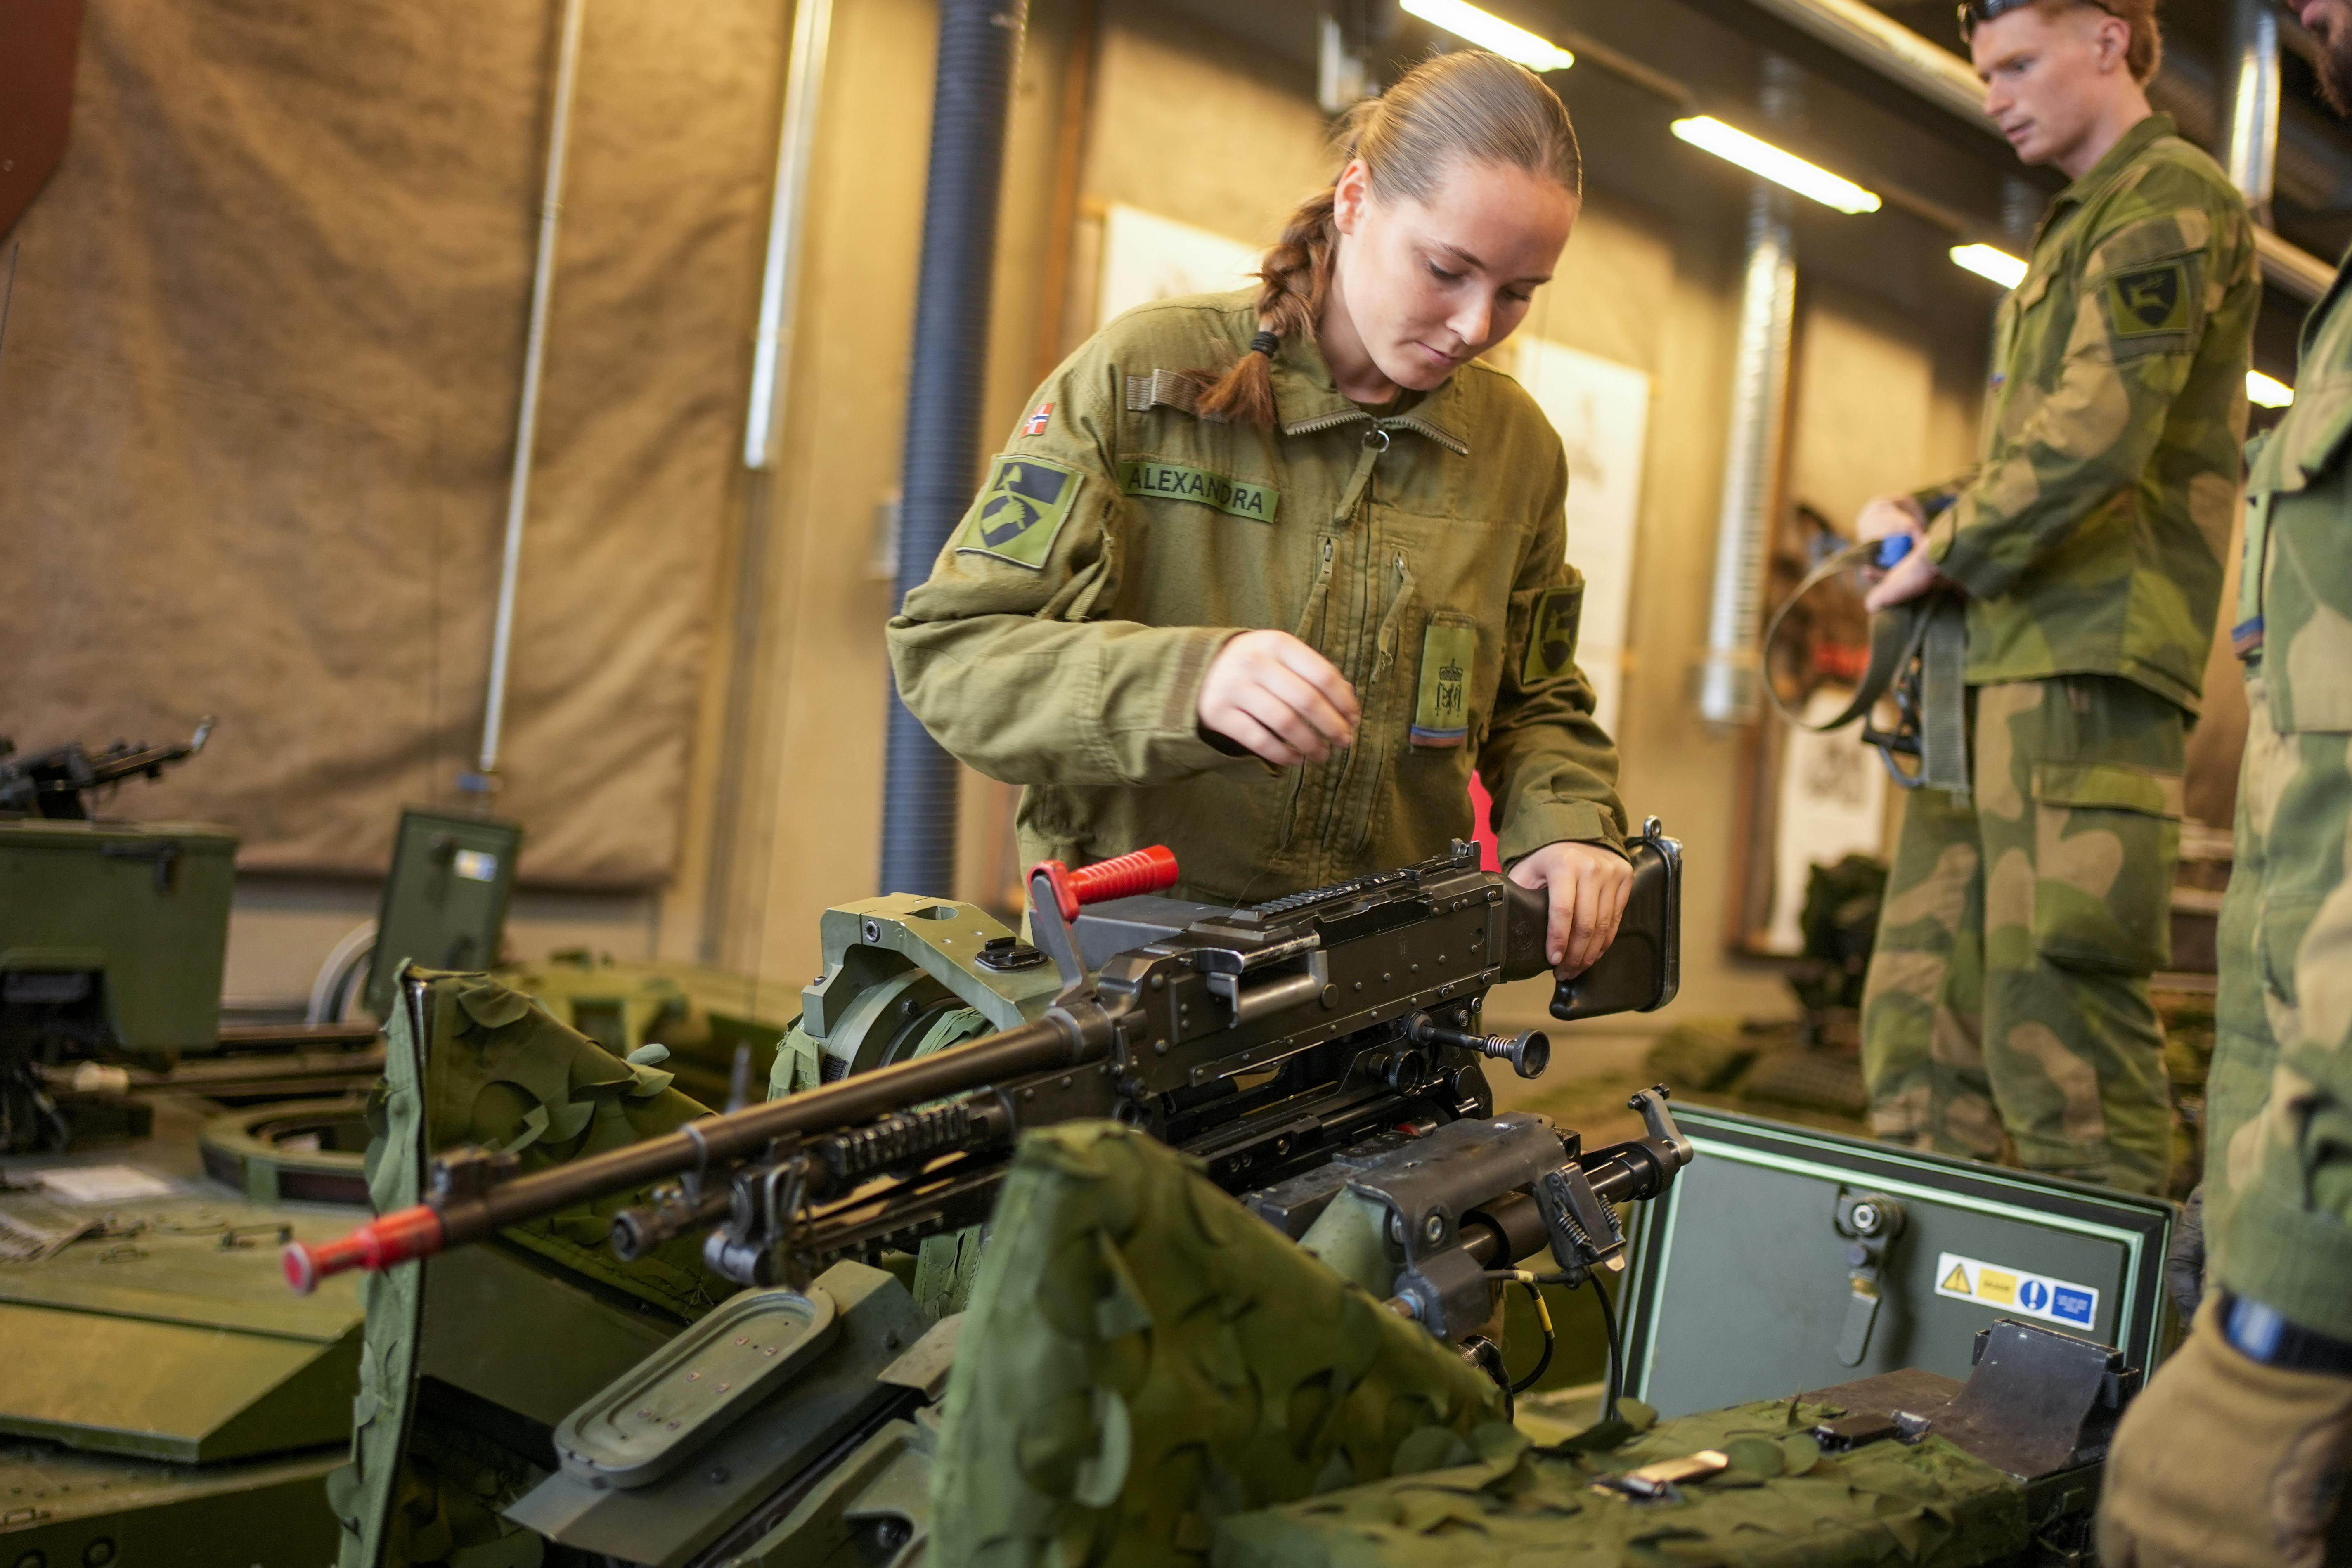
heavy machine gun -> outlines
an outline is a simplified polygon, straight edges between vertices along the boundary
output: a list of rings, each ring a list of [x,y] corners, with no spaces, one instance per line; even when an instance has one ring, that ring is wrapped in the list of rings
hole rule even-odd
[[[120,741],[95,756],[79,741],[21,758],[16,757],[12,742],[0,736],[0,813],[17,813],[51,819],[87,820],[91,816],[85,795],[138,774],[160,780],[163,769],[203,751],[215,720],[208,716],[201,720],[191,739],[184,744],[153,746]]]
[[[710,1268],[746,1286],[808,1281],[831,1259],[867,1255],[985,1219],[1013,1145],[1024,1129],[1077,1119],[1113,1118],[1201,1159],[1216,1184],[1237,1194],[1292,1183],[1394,1133],[1411,1137],[1493,1111],[1482,1061],[1502,1058],[1526,1078],[1541,1073],[1551,1047],[1542,1032],[1485,1036],[1476,1026],[1490,986],[1545,972],[1546,897],[1480,868],[1475,846],[1461,844],[1426,862],[1239,910],[1155,897],[1177,879],[1173,856],[1157,847],[1072,872],[1048,861],[1031,875],[1033,946],[980,925],[969,907],[898,897],[832,912],[853,929],[828,942],[828,973],[808,991],[812,1018],[840,1033],[825,1005],[855,994],[876,1039],[888,1033],[875,1013],[920,1021],[919,993],[860,992],[849,983],[893,939],[960,986],[988,975],[998,1019],[1024,1020],[927,1055],[903,1026],[877,1055],[824,1084],[607,1153],[521,1176],[512,1154],[465,1149],[437,1161],[427,1202],[382,1216],[335,1243],[288,1247],[285,1270],[298,1291],[347,1268],[383,1269],[614,1194],[645,1194],[613,1219],[612,1246],[625,1259],[699,1229]],[[1550,1011],[1564,1019],[1664,1006],[1678,985],[1680,850],[1653,818],[1632,844],[1635,885],[1618,939],[1599,964],[1558,987]],[[1648,1138],[1589,1154],[1554,1139],[1538,1212],[1591,1231],[1592,1262],[1610,1253],[1608,1205],[1654,1194],[1689,1154],[1658,1104]],[[1417,1235],[1407,1254],[1454,1242],[1459,1207],[1413,1215],[1444,1233]],[[898,933],[929,921],[942,932],[916,945]]]

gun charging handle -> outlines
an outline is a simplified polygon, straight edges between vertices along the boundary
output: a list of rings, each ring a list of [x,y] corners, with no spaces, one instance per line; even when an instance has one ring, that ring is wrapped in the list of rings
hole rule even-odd
[[[1160,891],[1175,885],[1180,874],[1176,856],[1165,846],[1154,846],[1073,870],[1058,860],[1042,860],[1029,871],[1032,939],[1054,959],[1064,988],[1081,984],[1085,973],[1070,929],[1084,905]]]
[[[1548,1066],[1551,1048],[1548,1035],[1541,1030],[1528,1030],[1515,1036],[1481,1036],[1439,1025],[1426,1013],[1415,1014],[1408,1024],[1409,1037],[1416,1044],[1456,1047],[1471,1049],[1487,1058],[1508,1061],[1520,1078],[1532,1079],[1541,1075]]]

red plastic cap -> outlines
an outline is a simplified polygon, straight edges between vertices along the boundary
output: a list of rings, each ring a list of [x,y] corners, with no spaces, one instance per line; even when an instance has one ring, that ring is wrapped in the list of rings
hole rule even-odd
[[[1065,921],[1075,921],[1083,905],[1160,891],[1173,886],[1180,877],[1177,857],[1165,846],[1153,846],[1071,871],[1060,860],[1043,860],[1031,869],[1032,886],[1042,876],[1047,882]]]
[[[282,1264],[290,1288],[299,1294],[310,1294],[321,1279],[354,1268],[379,1271],[398,1263],[430,1256],[441,1250],[446,1237],[440,1215],[429,1206],[418,1205],[379,1217],[341,1238],[317,1246],[291,1243],[283,1250]]]

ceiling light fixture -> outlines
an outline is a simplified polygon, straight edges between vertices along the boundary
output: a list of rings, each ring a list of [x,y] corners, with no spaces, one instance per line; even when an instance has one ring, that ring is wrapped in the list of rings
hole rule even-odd
[[[1878,195],[1708,116],[1674,120],[1670,129],[1682,140],[1823,205],[1850,215],[1876,212],[1882,204]]]
[[[2293,402],[2294,395],[2292,387],[2263,373],[2249,370],[2246,379],[2247,394],[2252,403],[2266,408],[2285,407]]]
[[[1956,264],[2006,289],[2014,289],[2029,270],[2027,262],[1989,245],[1978,243],[1951,247],[1949,257]]]
[[[1574,65],[1574,54],[1463,0],[1401,0],[1402,10],[1438,27],[1538,72],[1562,70]]]

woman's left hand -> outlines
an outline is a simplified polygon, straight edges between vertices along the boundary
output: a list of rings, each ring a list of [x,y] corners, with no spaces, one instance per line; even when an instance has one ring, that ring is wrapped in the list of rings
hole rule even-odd
[[[1624,857],[1604,844],[1560,841],[1541,847],[1517,861],[1507,874],[1522,888],[1544,888],[1549,894],[1549,918],[1546,940],[1546,957],[1562,980],[1580,974],[1601,957],[1616,936],[1632,887],[1632,866]]]

